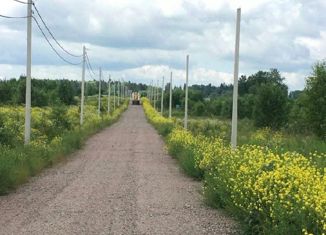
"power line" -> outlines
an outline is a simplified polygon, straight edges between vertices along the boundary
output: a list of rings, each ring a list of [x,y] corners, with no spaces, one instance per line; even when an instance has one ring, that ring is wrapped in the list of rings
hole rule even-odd
[[[91,71],[94,75],[96,74],[93,69],[89,60],[88,54],[86,52],[86,62],[88,65]]]
[[[48,43],[52,49],[57,55],[60,58],[65,62],[72,65],[79,65],[83,62],[82,61],[78,63],[73,63],[67,60],[58,53],[49,40],[45,34],[39,23],[35,17],[33,17],[33,18],[37,25],[39,29]]]
[[[10,16],[2,15],[0,13],[0,17],[4,18],[13,19],[25,19],[31,17],[29,16],[17,16],[19,17],[14,16]]]
[[[90,77],[91,77],[94,81],[95,79],[92,74],[91,72],[91,68],[90,68],[88,63],[86,63],[87,67],[87,71],[88,71]],[[93,71],[92,70],[92,72],[93,72]],[[94,75],[95,75],[95,74],[94,73]]]
[[[53,34],[45,22],[38,9],[35,4],[34,2],[33,5],[33,6],[42,22],[45,27],[49,33],[52,38],[61,49],[65,52],[71,56],[76,57],[81,57],[84,55],[76,55],[71,53],[64,48],[58,41],[54,36]]]
[[[29,4],[31,3],[21,1],[19,0],[11,0],[13,1],[24,4]],[[32,2],[31,4],[33,4]]]

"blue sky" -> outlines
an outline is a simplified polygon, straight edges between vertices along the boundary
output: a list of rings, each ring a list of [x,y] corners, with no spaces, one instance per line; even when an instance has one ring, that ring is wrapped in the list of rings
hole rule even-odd
[[[246,1],[208,0],[167,0],[163,1],[129,0],[68,0],[36,0],[36,5],[47,23],[59,41],[71,52],[81,54],[83,44],[90,49],[88,53],[94,68],[103,67],[105,80],[111,74],[113,78],[147,83],[169,76],[169,71],[173,71],[176,85],[185,81],[185,56],[190,53],[190,83],[219,85],[221,82],[232,83],[234,45],[235,37],[235,14],[238,7],[242,7],[240,54],[240,73],[249,75],[259,70],[267,70],[274,67],[280,70],[291,90],[302,89],[314,63],[326,57],[326,0],[250,0]],[[16,77],[25,73],[26,47],[26,19],[12,20],[0,18],[0,78]],[[63,78],[81,80],[81,67],[67,65],[57,58],[39,32],[33,23],[33,77],[42,78]],[[0,14],[16,16],[26,15],[26,6],[10,0],[1,0]],[[64,56],[71,61],[79,61],[72,57]]]

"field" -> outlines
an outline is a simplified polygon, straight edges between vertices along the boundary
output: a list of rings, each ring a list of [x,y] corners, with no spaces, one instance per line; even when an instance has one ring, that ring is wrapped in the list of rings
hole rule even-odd
[[[249,145],[265,146],[277,153],[284,153],[290,151],[299,153],[309,157],[314,163],[318,167],[322,169],[326,167],[326,159],[322,157],[322,153],[326,153],[326,142],[313,135],[306,135],[291,133],[285,129],[277,131],[267,127],[265,128],[256,128],[251,120],[247,119],[239,120],[238,127],[238,146]],[[225,120],[209,118],[190,118],[188,124],[188,128],[190,132],[195,135],[203,135],[207,137],[217,137],[223,140],[224,143],[229,143],[231,136],[231,124],[230,120]],[[183,126],[183,120],[179,118],[174,120],[178,126]]]
[[[102,113],[99,117],[97,110],[97,97],[88,97],[85,107],[84,126],[79,125],[80,115],[80,106],[70,106],[58,105],[58,106],[38,108],[39,107],[32,108],[32,137],[31,142],[28,146],[24,146],[23,142],[24,138],[24,108],[21,106],[0,106],[0,194],[6,193],[27,180],[29,177],[38,173],[45,167],[47,167],[65,158],[71,152],[76,149],[80,148],[85,139],[90,135],[116,121],[120,115],[127,107],[128,100],[122,101],[120,106],[114,112],[112,103],[111,113],[107,114],[107,99],[102,97]]]
[[[215,207],[223,207],[243,222],[245,232],[249,234],[326,234],[326,193],[325,160],[326,156],[324,152],[317,152],[305,154],[290,150],[300,143],[295,141],[292,145],[281,132],[273,132],[268,129],[245,131],[240,129],[241,146],[233,151],[227,141],[229,134],[229,127],[222,121],[213,122],[209,120],[202,121],[198,120],[190,121],[190,132],[180,127],[180,120],[171,120],[160,115],[151,105],[148,100],[144,99],[144,108],[148,119],[165,138],[170,154],[178,159],[181,166],[187,174],[203,181],[203,193],[208,204]],[[318,149],[322,151],[324,147],[323,142],[317,142]]]

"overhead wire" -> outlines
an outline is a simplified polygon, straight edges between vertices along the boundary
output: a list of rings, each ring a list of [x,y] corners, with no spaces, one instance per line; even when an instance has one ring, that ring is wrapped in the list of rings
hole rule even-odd
[[[91,72],[91,68],[90,68],[88,63],[86,63],[87,69],[88,72],[90,77],[92,78],[90,79],[96,80],[93,76]],[[94,73],[94,75],[95,75],[95,74]]]
[[[0,13],[0,17],[4,18],[13,19],[25,19],[31,17],[29,16],[11,16],[1,15]]]
[[[17,16],[19,17],[13,16],[0,15],[0,17],[11,19],[23,19],[27,18],[32,17],[39,29],[41,33],[51,48],[60,59],[67,63],[71,65],[79,65],[83,62],[74,63],[64,58],[56,49],[50,41],[46,34],[45,33],[36,17],[32,16]],[[63,47],[55,37],[54,35],[46,23],[35,4],[34,1],[31,3],[18,0],[11,0],[22,4],[32,4],[37,14],[47,31],[51,37],[60,48],[66,53],[71,56],[76,57],[81,57],[84,55],[76,55],[70,52]],[[92,74],[96,75],[90,62],[90,60],[88,55],[86,52],[86,63],[90,76],[94,79],[93,75]]]
[[[95,75],[96,75],[96,74],[93,69],[91,64],[87,53],[86,54],[86,63],[87,63],[89,67],[91,72]]]
[[[79,65],[83,62],[82,61],[77,63],[74,63],[67,60],[61,55],[58,52],[54,47],[47,37],[39,23],[35,17],[33,17],[33,18],[37,25],[43,36],[46,40],[52,49],[57,55],[57,56],[65,62],[71,65]]]
[[[22,4],[34,4],[32,3],[26,2],[18,0],[11,0]]]
[[[61,49],[66,53],[73,57],[81,57],[84,55],[76,55],[70,52],[63,47],[54,36],[53,34],[45,22],[39,11],[34,2],[33,1],[33,6],[36,11],[37,14],[41,20],[43,24],[52,38]]]
[[[4,18],[13,19],[25,19],[30,17],[32,16],[9,16],[0,14],[0,17]],[[11,1],[17,2],[23,4],[34,4],[32,3],[25,2],[18,0],[13,0]]]

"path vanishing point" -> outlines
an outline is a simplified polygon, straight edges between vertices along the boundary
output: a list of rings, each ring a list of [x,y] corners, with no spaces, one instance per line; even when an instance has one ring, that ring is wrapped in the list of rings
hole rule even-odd
[[[201,193],[201,182],[195,181],[183,173],[175,159],[171,158],[167,153],[162,139],[147,121],[141,106],[130,106],[119,121],[90,138],[82,149],[76,152],[64,162],[62,162],[51,168],[47,169],[11,194],[0,197],[0,234],[34,234],[131,234],[236,234],[236,223],[222,211],[210,208],[205,205]]]

